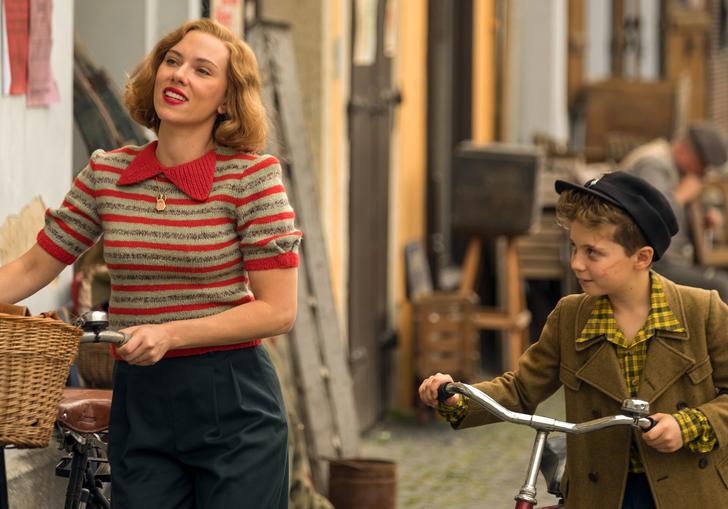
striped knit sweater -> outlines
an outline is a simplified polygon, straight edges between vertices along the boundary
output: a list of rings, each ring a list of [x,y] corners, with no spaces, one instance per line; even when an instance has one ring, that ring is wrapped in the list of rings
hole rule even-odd
[[[163,168],[155,156],[156,141],[141,147],[131,146],[108,152],[96,150],[85,168],[80,172],[60,208],[47,211],[45,226],[38,234],[38,244],[62,263],[71,264],[103,234],[104,258],[111,276],[110,325],[113,329],[209,316],[254,300],[247,278],[248,271],[297,266],[301,232],[294,227],[294,215],[282,183],[280,165],[274,157],[233,151],[220,146],[198,159],[172,168]],[[167,357],[196,354],[212,350],[234,349],[259,344],[259,339],[231,345],[169,351]],[[166,210],[159,212],[155,207],[159,193],[166,195]]]

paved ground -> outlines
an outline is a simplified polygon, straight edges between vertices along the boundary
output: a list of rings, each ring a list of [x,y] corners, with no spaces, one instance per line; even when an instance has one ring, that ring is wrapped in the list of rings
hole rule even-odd
[[[399,475],[398,486],[398,509],[512,509],[515,504],[513,498],[523,483],[535,433],[528,428],[505,423],[458,431],[452,430],[449,425],[441,420],[432,419],[425,425],[419,427],[413,419],[390,418],[365,435],[363,446],[363,456],[397,461]],[[539,407],[538,414],[563,419],[563,395],[560,391]],[[556,498],[547,493],[543,479],[539,475],[538,495],[539,507],[556,503]]]

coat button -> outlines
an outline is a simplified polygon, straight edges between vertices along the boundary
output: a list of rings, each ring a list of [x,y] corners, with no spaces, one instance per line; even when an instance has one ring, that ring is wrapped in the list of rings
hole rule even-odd
[[[704,469],[708,466],[709,461],[708,458],[701,458],[698,463],[699,468]]]
[[[687,408],[688,408],[688,404],[684,401],[679,401],[676,406],[678,411],[681,411]]]
[[[590,481],[595,483],[598,482],[599,476],[598,472],[589,472],[588,477]]]
[[[593,409],[591,412],[592,417],[596,419],[601,418],[602,416],[602,412],[597,409]]]

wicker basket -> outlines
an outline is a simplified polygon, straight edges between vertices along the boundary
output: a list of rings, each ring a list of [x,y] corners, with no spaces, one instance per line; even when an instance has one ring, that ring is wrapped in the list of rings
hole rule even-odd
[[[44,447],[48,445],[53,428],[57,410],[72,361],[76,355],[81,330],[56,319],[0,314],[0,445],[14,444],[19,447]]]
[[[110,352],[110,345],[103,343],[89,343],[80,345],[78,353],[77,366],[80,375],[87,386],[92,388],[101,389],[110,389],[112,386],[114,360]]]

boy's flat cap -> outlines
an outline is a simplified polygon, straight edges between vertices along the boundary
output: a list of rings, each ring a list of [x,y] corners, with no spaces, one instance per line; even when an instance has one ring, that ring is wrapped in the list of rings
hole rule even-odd
[[[644,235],[648,243],[654,250],[653,260],[657,261],[662,256],[669,246],[672,236],[676,234],[678,230],[677,220],[667,199],[662,193],[646,181],[628,173],[620,171],[616,171],[591,180],[581,186],[560,180],[555,181],[555,187],[557,194],[569,189],[588,193],[622,209],[633,219]]]
[[[719,129],[710,124],[702,123],[691,125],[687,131],[687,136],[704,165],[709,166],[722,166],[728,159],[728,149],[726,146],[726,141]]]

